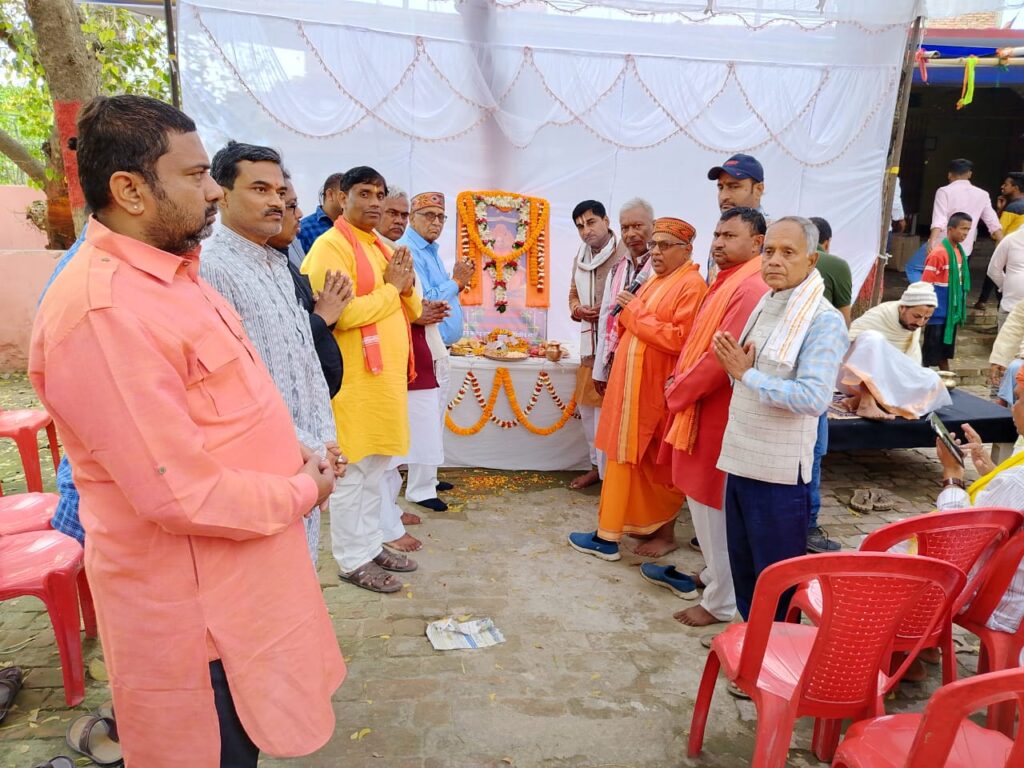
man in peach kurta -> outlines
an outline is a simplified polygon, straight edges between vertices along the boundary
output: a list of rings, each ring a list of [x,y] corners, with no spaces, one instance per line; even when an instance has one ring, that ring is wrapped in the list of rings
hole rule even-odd
[[[575,550],[607,560],[619,560],[619,541],[624,534],[652,537],[637,549],[638,554],[664,553],[675,548],[673,526],[684,495],[672,485],[670,465],[656,462],[668,415],[663,390],[690,330],[700,302],[707,288],[691,258],[695,229],[683,220],[667,217],[656,220],[651,243],[653,275],[635,294],[622,290],[615,299],[619,306],[620,340],[607,386],[597,437],[597,447],[607,454],[608,461],[600,500],[598,530],[570,534],[569,543]]]
[[[392,593],[401,589],[402,581],[391,573],[415,571],[417,564],[405,555],[385,549],[381,527],[382,481],[391,457],[409,454],[408,385],[412,369],[410,322],[422,313],[422,300],[416,287],[413,260],[406,246],[390,249],[375,232],[382,214],[387,188],[384,178],[372,168],[363,166],[350,169],[340,181],[344,211],[332,228],[319,237],[303,262],[302,271],[309,276],[313,291],[321,290],[329,269],[349,276],[357,294],[341,313],[333,331],[343,359],[345,374],[340,390],[332,402],[341,450],[349,459],[348,469],[331,500],[332,549],[343,580],[371,591]]]
[[[34,327],[29,367],[31,382],[54,419],[74,467],[86,540],[85,566],[94,597],[125,761],[139,768],[212,768],[219,765],[255,766],[259,749],[281,756],[306,755],[326,743],[335,727],[331,696],[344,677],[344,665],[314,571],[310,567],[301,518],[333,488],[332,468],[300,446],[287,409],[233,309],[199,275],[199,242],[214,221],[220,190],[208,175],[209,161],[191,120],[170,106],[140,96],[95,99],[80,114],[78,144],[79,174],[92,217],[83,246],[45,294]]]

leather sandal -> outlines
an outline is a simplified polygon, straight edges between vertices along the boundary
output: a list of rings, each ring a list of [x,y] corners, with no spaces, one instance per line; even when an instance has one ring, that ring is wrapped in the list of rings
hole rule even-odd
[[[66,742],[70,748],[87,757],[99,766],[123,766],[122,750],[118,742],[116,724],[112,718],[93,713],[79,717],[72,721],[67,729]]]
[[[12,707],[23,682],[23,671],[18,667],[10,667],[0,670],[0,724],[4,720]]]
[[[393,593],[399,591],[402,587],[401,582],[374,562],[371,560],[348,574],[338,574],[341,580],[371,591],[381,593]]]
[[[33,768],[77,768],[73,760],[66,756],[60,755],[41,763],[36,764]]]
[[[385,570],[389,571],[405,573],[417,570],[418,564],[410,558],[405,555],[395,551],[383,548],[380,554],[372,561]]]

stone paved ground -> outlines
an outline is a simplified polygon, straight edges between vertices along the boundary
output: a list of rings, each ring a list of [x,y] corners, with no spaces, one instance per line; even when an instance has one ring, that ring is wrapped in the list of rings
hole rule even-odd
[[[426,541],[418,572],[410,575],[402,593],[382,597],[339,583],[329,552],[321,554],[320,577],[350,673],[336,695],[337,728],[329,744],[312,757],[288,761],[264,759],[260,766],[423,768],[673,768],[693,765],[731,767],[749,764],[754,726],[752,705],[732,699],[719,684],[701,760],[685,759],[685,742],[694,696],[706,654],[698,640],[707,630],[688,630],[670,618],[685,603],[640,580],[634,556],[609,564],[572,552],[564,542],[568,531],[594,528],[598,495],[594,488],[583,494],[567,490],[568,473],[444,472],[443,476],[459,485],[451,512],[433,516],[413,531]],[[107,700],[105,684],[90,679],[85,704],[73,711],[65,707],[57,654],[47,616],[35,599],[25,598],[0,603],[0,665],[18,664],[28,670],[26,686],[0,732],[0,768],[25,768],[67,750],[62,738],[69,719]],[[824,466],[822,523],[848,547],[855,547],[865,533],[885,522],[929,509],[937,489],[938,464],[928,451],[904,450],[829,455]],[[491,617],[508,639],[504,645],[477,651],[434,652],[424,635],[425,622],[441,616]],[[894,491],[907,501],[903,512],[857,515],[845,506],[854,488],[878,486]],[[936,684],[934,667],[929,684],[901,687],[889,711],[919,709]],[[0,444],[0,477],[8,494],[25,489],[12,446]],[[792,766],[818,765],[809,751],[810,722],[799,723],[790,757]],[[32,401],[23,379],[0,380],[0,406]],[[959,636],[961,671],[970,672],[976,661],[976,639]],[[699,566],[700,556],[685,548],[666,559],[691,569]],[[85,642],[86,663],[102,658],[98,642]],[[677,536],[685,542],[692,534],[688,523],[680,522]]]

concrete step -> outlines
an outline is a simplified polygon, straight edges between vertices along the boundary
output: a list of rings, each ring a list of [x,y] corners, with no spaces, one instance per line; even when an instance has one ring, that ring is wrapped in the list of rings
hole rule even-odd
[[[988,305],[983,309],[977,310],[972,307],[968,307],[966,329],[977,330],[990,331],[994,333],[997,327],[998,321],[997,307],[994,301],[990,301]]]
[[[987,386],[989,368],[988,355],[968,355],[962,354],[958,339],[957,350],[958,354],[956,358],[950,362],[950,367],[958,376],[957,380],[958,386]]]

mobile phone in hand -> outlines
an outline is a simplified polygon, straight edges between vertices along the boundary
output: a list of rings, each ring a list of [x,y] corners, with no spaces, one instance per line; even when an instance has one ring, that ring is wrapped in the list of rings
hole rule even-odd
[[[930,424],[933,430],[948,450],[957,460],[959,464],[963,467],[965,464],[964,454],[960,447],[956,444],[946,427],[934,412],[929,417]]]

